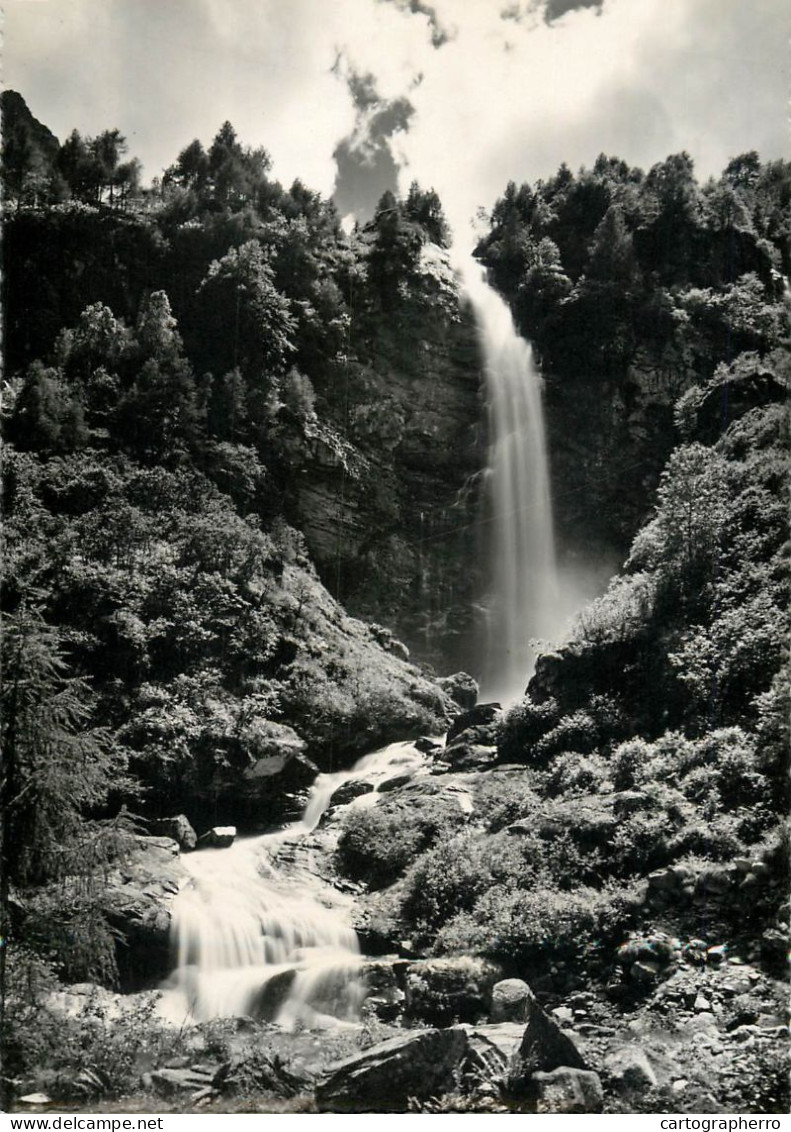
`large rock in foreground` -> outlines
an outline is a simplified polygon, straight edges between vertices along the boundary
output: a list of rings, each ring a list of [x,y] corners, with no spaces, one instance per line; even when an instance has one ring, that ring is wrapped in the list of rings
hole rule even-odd
[[[529,1080],[537,1073],[550,1072],[561,1067],[583,1070],[587,1070],[588,1066],[574,1042],[545,1012],[530,990],[525,1002],[527,1023],[512,1071],[510,1086],[517,1093],[528,1087]]]
[[[454,1027],[445,1030],[433,1029],[408,1033],[380,1044],[365,1052],[337,1064],[316,1088],[316,1103],[320,1112],[371,1113],[407,1112],[410,1097],[423,1100],[450,1090],[454,1084],[454,1073],[468,1049],[468,1036],[463,1028]]]

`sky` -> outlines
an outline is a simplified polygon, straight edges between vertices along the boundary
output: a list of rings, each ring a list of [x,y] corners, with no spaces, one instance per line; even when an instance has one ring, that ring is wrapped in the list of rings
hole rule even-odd
[[[732,156],[756,148],[765,161],[788,155],[789,0],[4,0],[3,84],[23,94],[33,114],[63,140],[74,127],[87,136],[115,126],[128,138],[130,154],[142,159],[146,179],[159,175],[195,136],[208,145],[222,122],[230,119],[243,143],[267,148],[273,160],[273,175],[287,186],[297,177],[310,187],[335,198],[342,214],[369,215],[382,190],[396,186],[404,193],[413,179],[438,191],[457,233],[467,231],[475,210],[491,207],[508,182],[548,178],[564,160],[574,170],[605,152],[645,168],[684,148],[692,155],[700,178],[718,174]]]

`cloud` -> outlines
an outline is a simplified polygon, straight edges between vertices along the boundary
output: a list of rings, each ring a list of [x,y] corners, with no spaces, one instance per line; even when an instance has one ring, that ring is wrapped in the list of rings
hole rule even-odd
[[[393,155],[392,143],[395,137],[408,129],[414,109],[407,97],[383,99],[378,92],[374,76],[370,73],[359,75],[340,54],[335,69],[339,75],[344,74],[357,114],[353,133],[339,142],[333,154],[337,167],[333,198],[342,215],[353,214],[358,217],[370,216],[382,194],[387,190],[397,190],[399,167]]]
[[[116,125],[129,139],[131,152],[143,159],[147,177],[160,172],[194,136],[208,143],[226,118],[246,144],[266,146],[273,158],[275,175],[287,184],[297,176],[312,187],[364,208],[397,173],[404,190],[413,178],[437,189],[456,228],[462,232],[479,204],[489,208],[507,182],[549,177],[563,160],[574,169],[605,150],[643,168],[687,148],[703,176],[720,171],[730,156],[755,147],[765,160],[782,156],[787,148],[788,0],[763,0],[756,6],[737,0],[552,0],[510,3],[522,19],[507,18],[509,0],[210,0],[170,0],[162,4],[126,0],[49,0],[45,3],[10,3],[5,12],[4,68],[6,85],[22,91],[35,115],[63,139],[73,126],[91,134]]]
[[[440,17],[445,5],[457,15],[457,36],[437,57],[411,98],[415,109],[409,132],[399,139],[403,188],[414,177],[437,188],[458,234],[463,235],[477,206],[490,207],[510,178],[518,181],[549,177],[564,160],[573,168],[591,164],[601,151],[619,155],[632,164],[647,167],[684,148],[692,153],[701,176],[718,173],[733,154],[756,147],[766,160],[782,155],[787,141],[787,13],[785,0],[765,0],[757,11],[734,0],[644,0],[609,0],[601,7],[570,7],[560,21],[518,24],[493,17],[489,2],[474,0],[460,7],[451,0],[436,0]]]
[[[528,0],[527,4],[513,3],[501,11],[501,18],[519,23],[533,20],[538,16],[550,24],[559,19],[567,13],[576,10],[588,8],[600,10],[606,0]]]
[[[402,11],[406,11],[426,17],[430,32],[431,43],[435,48],[439,48],[454,38],[456,33],[454,27],[441,23],[436,10],[421,0],[378,0],[382,3],[395,3]]]

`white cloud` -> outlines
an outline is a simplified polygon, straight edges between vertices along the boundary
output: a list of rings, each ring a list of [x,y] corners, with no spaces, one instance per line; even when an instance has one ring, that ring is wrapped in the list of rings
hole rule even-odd
[[[730,0],[606,0],[602,9],[571,10],[554,22],[501,20],[498,0],[435,0],[429,5],[455,36],[438,48],[432,45],[430,16],[405,4],[358,0],[56,0],[36,4],[9,0],[5,29],[5,84],[21,91],[34,113],[62,138],[73,125],[90,134],[118,125],[152,177],[195,135],[208,143],[223,119],[231,119],[244,143],[266,146],[274,158],[274,174],[287,184],[296,176],[327,194],[333,189],[335,145],[353,130],[356,115],[346,84],[331,69],[340,49],[359,73],[372,72],[384,100],[407,95],[415,108],[408,133],[399,137],[406,184],[413,177],[437,188],[457,226],[479,205],[490,206],[507,181],[548,177],[564,159],[572,168],[592,161],[602,149],[645,167],[684,147],[691,152],[704,176],[719,170],[730,155],[756,147],[766,159],[782,156],[787,138],[787,0],[763,0],[758,7]]]

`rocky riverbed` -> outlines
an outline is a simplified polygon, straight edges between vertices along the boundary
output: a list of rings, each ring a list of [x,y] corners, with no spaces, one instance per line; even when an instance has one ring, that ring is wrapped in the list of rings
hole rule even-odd
[[[83,984],[51,994],[46,1008],[54,1017],[125,1042],[131,1110],[172,1111],[466,1111],[626,1112],[651,1111],[782,1111],[789,1031],[783,982],[783,923],[750,944],[712,932],[680,933],[680,923],[717,924],[717,904],[757,896],[772,880],[771,861],[738,861],[706,873],[667,869],[653,872],[635,897],[640,928],[601,948],[594,962],[582,968],[559,957],[549,970],[515,969],[477,955],[424,955],[414,941],[383,934],[381,909],[388,896],[345,878],[338,869],[338,847],[349,812],[395,800],[406,808],[440,796],[472,830],[480,820],[479,800],[505,780],[515,785],[525,768],[498,764],[489,733],[494,713],[479,710],[449,734],[447,746],[435,741],[395,745],[361,771],[324,777],[325,814],[315,827],[295,826],[267,845],[267,866],[290,891],[310,889],[312,900],[356,927],[364,952],[353,967],[361,989],[355,1021],[325,1017],[297,1025],[281,1011],[288,992],[258,995],[251,1015],[203,1020],[173,1013],[167,979],[175,963],[170,924],[175,899],[194,871],[182,854],[194,841],[182,819],[170,828],[181,842],[163,835],[139,838],[137,850],[109,881],[123,938],[121,969],[126,995]],[[607,833],[635,800],[622,792],[537,806],[528,824],[554,837],[573,824],[594,839]],[[86,1067],[82,1074],[53,1075],[45,1092],[39,1076],[17,1084],[20,1096],[52,1097],[22,1107],[83,1101],[89,1112],[101,1108],[108,1071]],[[527,837],[525,818],[506,827],[509,839]],[[212,861],[221,863],[230,849],[212,848]]]

